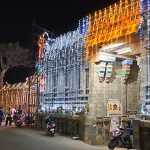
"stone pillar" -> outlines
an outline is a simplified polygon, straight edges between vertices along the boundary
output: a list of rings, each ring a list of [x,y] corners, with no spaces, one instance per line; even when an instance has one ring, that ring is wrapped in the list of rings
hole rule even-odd
[[[105,121],[102,127],[103,132],[105,127],[105,133],[100,133],[99,125],[100,127],[100,121],[98,125],[95,123],[97,122],[97,118],[102,118],[107,116],[107,112],[106,108],[108,100],[117,100],[121,101],[122,107],[122,112],[124,116],[126,114],[128,110],[135,111],[137,107],[138,91],[138,85],[139,87],[137,80],[138,69],[135,63],[133,66],[132,70],[130,77],[129,82],[125,83],[124,82],[120,76],[120,78],[115,76],[115,71],[117,70],[121,70],[121,62],[117,61],[119,62],[115,62],[114,67],[114,75],[111,82],[108,83],[104,80],[103,82],[99,82],[99,80],[96,68],[98,66],[95,64],[90,64],[90,68],[89,70],[90,72],[89,99],[88,103],[89,107],[89,111],[86,117],[85,124],[85,138],[87,142],[87,143],[92,144],[96,142],[98,144],[102,144],[107,143],[107,138],[108,140],[107,134],[109,126],[109,121]],[[97,139],[90,139],[94,137]],[[99,143],[98,141],[99,138]],[[96,128],[95,127],[96,124]]]
[[[90,73],[89,82],[90,80],[89,87],[89,111],[88,115],[92,116],[91,117],[91,118],[96,119],[96,116],[104,116],[106,115],[105,102],[106,97],[104,96],[106,96],[105,92],[106,86],[105,88],[106,84],[107,83],[100,83],[99,80],[98,76],[96,72],[96,64],[92,63],[94,64],[90,64]]]

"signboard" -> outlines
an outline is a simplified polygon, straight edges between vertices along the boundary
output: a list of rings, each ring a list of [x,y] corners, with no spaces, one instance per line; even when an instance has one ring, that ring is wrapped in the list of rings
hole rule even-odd
[[[122,108],[121,110],[122,106],[121,108],[121,102],[118,100],[109,100],[107,103],[107,116],[112,115],[121,115],[122,113]]]
[[[110,132],[112,132],[118,130],[118,129],[120,125],[120,121],[119,116],[112,116],[111,119],[110,128]]]
[[[122,61],[122,69],[121,70],[117,70],[116,73],[116,77],[119,78],[127,78],[129,76],[131,68],[132,63],[133,65],[133,60],[126,60]]]
[[[133,60],[127,59],[123,61],[122,60],[122,65],[132,65],[133,64]]]
[[[115,55],[103,52],[100,52],[100,53],[97,59],[99,61],[113,62],[117,61],[116,60],[116,56]]]
[[[97,73],[99,78],[104,78],[105,76],[106,66],[106,62],[101,62],[97,67],[96,71]]]
[[[113,67],[113,63],[108,63],[107,65],[106,74],[106,78],[111,78],[112,77]]]
[[[122,78],[127,76],[129,74],[124,70],[119,70],[117,71],[116,72],[116,78]]]

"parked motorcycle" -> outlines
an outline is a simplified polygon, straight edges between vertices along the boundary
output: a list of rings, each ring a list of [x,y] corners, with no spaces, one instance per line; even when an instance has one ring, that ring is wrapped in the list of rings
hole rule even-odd
[[[34,123],[34,117],[30,114],[28,114],[25,118],[25,123],[26,125],[30,125]]]
[[[48,122],[47,123],[47,133],[52,136],[56,135],[55,134],[55,131],[56,125],[54,121],[50,121]]]
[[[131,139],[132,129],[127,128],[125,129],[120,128],[118,129],[112,133],[113,137],[112,138],[108,144],[108,148],[111,150],[115,149],[116,147],[125,148],[131,149],[132,148],[132,144]]]
[[[25,121],[25,114],[16,114],[14,118],[14,122],[16,126],[17,127],[21,127]]]

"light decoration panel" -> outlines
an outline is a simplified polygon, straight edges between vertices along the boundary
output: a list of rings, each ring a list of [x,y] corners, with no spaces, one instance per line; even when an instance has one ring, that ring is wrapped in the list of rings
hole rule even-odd
[[[79,21],[79,26],[76,30],[68,32],[55,38],[56,39],[50,39],[45,41],[43,49],[44,49],[44,58],[45,56],[48,57],[49,59],[53,59],[57,57],[58,57],[58,56],[61,50],[62,52],[63,50],[63,54],[68,48],[72,49],[75,46],[79,47],[83,45],[84,41],[84,37],[86,33],[87,29],[88,17],[87,17],[83,18],[83,19]]]
[[[143,77],[141,74],[141,79],[139,79],[143,82],[141,82],[140,99],[141,100],[139,104],[139,110],[140,114],[145,116],[146,115],[150,116],[150,0],[141,0],[141,12],[142,16],[141,23],[139,28],[140,34],[141,49],[144,50],[145,50],[145,54],[146,54],[144,59],[139,63],[140,65],[141,72],[143,72]],[[143,67],[144,66],[146,67]]]
[[[78,26],[80,34],[82,34],[82,35],[86,34],[88,29],[89,23],[89,18],[90,17],[87,16],[83,17],[83,18],[79,20],[79,25]]]
[[[39,59],[42,58],[44,47],[45,46],[45,42],[44,33],[43,34],[39,36],[38,40],[37,44],[38,42],[38,57]]]
[[[42,51],[42,56],[39,62],[40,64],[41,69],[40,70],[41,76],[44,75],[45,79],[45,84],[44,86],[44,81],[41,85],[40,90],[43,94],[43,97],[41,103],[42,107],[46,109],[50,108],[55,110],[57,108],[61,106],[65,109],[68,110],[73,109],[73,107],[79,108],[83,108],[87,103],[88,97],[80,93],[79,91],[85,91],[84,87],[81,86],[82,84],[85,85],[84,82],[86,81],[81,81],[80,78],[81,71],[84,73],[82,73],[85,77],[85,73],[83,70],[88,67],[84,64],[84,62],[83,57],[85,37],[88,26],[88,17],[85,17],[79,21],[79,25],[77,29],[73,31],[70,31],[53,39],[49,38],[45,39],[44,44]]]
[[[87,34],[86,39],[86,56],[89,60],[92,57],[91,52],[94,48],[98,46],[99,47],[107,43],[112,43],[110,42],[118,41],[119,38],[128,36],[129,35],[133,33],[137,32],[138,25],[140,24],[140,16],[141,18],[140,11],[140,1],[138,0],[120,0],[119,2],[112,5],[102,10],[97,11],[93,14],[90,14],[89,17],[89,25]]]

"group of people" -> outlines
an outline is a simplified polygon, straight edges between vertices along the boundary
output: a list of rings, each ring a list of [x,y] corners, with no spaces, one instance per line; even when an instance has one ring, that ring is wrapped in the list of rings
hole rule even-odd
[[[15,118],[16,114],[21,114],[22,112],[21,106],[19,106],[18,109],[14,108],[10,108],[9,106],[8,111],[7,109],[5,113],[2,107],[0,107],[0,127],[2,125],[2,121],[5,120],[5,126],[9,125],[10,127],[12,123]]]

